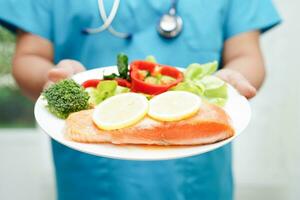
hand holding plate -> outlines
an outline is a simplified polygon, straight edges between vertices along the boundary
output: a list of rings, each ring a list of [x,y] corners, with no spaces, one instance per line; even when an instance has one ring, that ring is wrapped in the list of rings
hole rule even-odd
[[[54,83],[64,79],[72,77],[73,75],[86,70],[84,66],[79,62],[75,60],[69,60],[65,59],[67,60],[63,60],[58,63],[55,68],[51,69],[48,73],[47,77],[49,81],[46,85],[47,86],[52,83],[54,82]]]
[[[230,84],[236,89],[240,92],[239,93],[249,99],[253,98],[256,94],[256,90],[246,78],[240,73],[236,71],[229,69],[222,69],[216,73],[216,76],[220,78]]]

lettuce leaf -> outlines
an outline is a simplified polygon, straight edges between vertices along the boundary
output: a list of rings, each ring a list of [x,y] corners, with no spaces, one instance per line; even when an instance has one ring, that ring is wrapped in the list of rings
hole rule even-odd
[[[196,85],[195,82],[189,81],[185,81],[183,82],[182,82],[176,85],[175,87],[171,88],[171,90],[176,91],[185,91],[193,93],[197,95],[202,96],[204,92],[204,89],[202,85]]]
[[[151,55],[148,55],[145,60],[150,62],[157,63],[157,61],[155,57]]]
[[[194,64],[189,65],[184,74],[184,81],[175,86],[170,90],[185,91],[191,92],[200,96],[207,101],[214,104],[219,106],[223,106],[226,104],[228,96],[227,91],[227,84],[222,80],[212,75],[218,68],[218,63],[215,61],[210,63],[204,64],[192,63]]]
[[[106,99],[110,97],[121,93],[125,93],[130,91],[130,89],[125,87],[118,86],[118,85],[117,81],[113,80],[104,80],[106,81],[102,81],[98,84],[97,88],[88,88],[88,92],[90,97],[89,102],[92,105],[97,105]]]
[[[204,64],[202,64],[194,63],[189,65],[186,70],[184,74],[185,80],[190,80],[194,81],[195,80],[199,80],[203,78],[205,76],[213,74],[217,69],[218,67],[218,62],[216,61]]]

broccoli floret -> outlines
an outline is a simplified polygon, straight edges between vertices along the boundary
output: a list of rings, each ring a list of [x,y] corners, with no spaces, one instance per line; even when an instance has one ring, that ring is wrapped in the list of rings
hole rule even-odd
[[[54,114],[58,117],[64,119],[68,117],[70,113],[71,113],[86,109],[89,107],[88,100],[89,100],[89,96],[87,92],[85,91],[83,87],[82,87],[73,80],[69,79],[70,80],[63,80],[56,83],[48,88],[49,89],[44,90],[42,94],[47,101],[48,102],[48,106],[47,106],[50,112]]]

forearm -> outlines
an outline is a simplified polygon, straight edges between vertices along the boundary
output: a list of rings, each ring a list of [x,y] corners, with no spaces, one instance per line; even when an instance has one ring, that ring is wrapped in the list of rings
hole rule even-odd
[[[256,94],[257,91],[261,86],[264,80],[265,72],[264,63],[260,47],[259,39],[260,35],[260,31],[253,31],[240,34],[229,39],[225,41],[224,45],[223,54],[223,60],[224,68],[216,73],[217,76],[230,84],[238,90],[240,94],[244,96],[249,99],[253,98]]]
[[[16,51],[13,60],[13,75],[16,81],[24,94],[30,98],[34,100],[39,96],[47,80],[48,71],[53,67],[53,47],[51,42],[45,39],[35,35],[21,31],[18,31],[16,47]]]
[[[44,86],[47,81],[47,76],[48,72],[54,65],[52,62],[47,59],[37,55],[33,55],[29,54],[21,55],[16,54],[14,59],[13,62],[13,75],[16,81],[21,89],[25,95],[34,100],[39,96]]]
[[[261,86],[264,80],[265,76],[265,69],[263,60],[261,55],[259,54],[255,54],[257,55],[241,55],[233,59],[226,63],[225,64],[224,68],[234,70],[242,74],[251,84],[253,86],[258,90]]]

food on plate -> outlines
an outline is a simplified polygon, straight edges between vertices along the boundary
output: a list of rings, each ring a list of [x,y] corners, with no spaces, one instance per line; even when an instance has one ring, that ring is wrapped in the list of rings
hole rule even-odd
[[[42,94],[43,96],[47,101],[47,107],[49,111],[58,117],[63,119],[67,118],[70,113],[76,112],[82,110],[88,109],[89,108],[88,99],[89,101],[89,96],[87,92],[85,91],[83,87],[82,87],[73,80],[62,80],[57,83],[52,85],[48,88],[44,90]]]
[[[119,95],[107,99],[96,107],[93,113],[93,121],[99,129],[107,130],[111,130],[120,129],[131,126],[135,124],[139,121],[144,118],[148,111],[149,104],[147,99],[144,95],[135,93],[127,93]]]
[[[128,64],[128,58],[125,54],[121,53],[117,55],[117,62],[118,74],[113,73],[109,75],[104,75],[104,79],[113,79],[120,78],[125,80],[129,80],[130,78]]]
[[[117,81],[113,80],[106,80],[102,81],[99,81],[96,87],[87,87],[86,90],[88,93],[90,97],[89,102],[90,106],[93,107],[97,105],[106,99],[110,97],[114,96],[118,94],[129,92],[130,90],[129,88],[120,86],[118,85]]]
[[[201,104],[201,98],[193,93],[181,91],[170,91],[163,93],[152,98],[149,102],[149,110],[148,115],[154,119],[161,121],[178,121],[186,119],[194,115],[199,111]]]
[[[227,101],[227,84],[222,80],[212,75],[217,69],[218,64],[217,61],[205,64],[201,64],[195,63],[188,66],[184,73],[184,81],[171,88],[171,90],[176,91],[184,91],[191,92],[200,96],[207,101],[216,105],[220,106],[224,106]]]
[[[218,66],[217,62],[202,64],[195,63],[188,66],[186,70],[180,70],[174,67],[158,64],[153,56],[147,57],[146,61],[140,60],[134,61],[128,64],[128,57],[124,54],[118,54],[117,59],[117,65],[118,73],[113,73],[94,79],[86,80],[80,85],[72,80],[60,81],[47,89],[42,93],[48,103],[47,109],[60,118],[66,119],[66,133],[69,138],[78,142],[88,142],[93,143],[108,142],[116,144],[143,144],[166,145],[190,145],[214,143],[228,138],[234,135],[234,130],[231,124],[230,118],[221,107],[225,105],[228,97],[226,83],[213,75]]]
[[[204,64],[194,63],[189,65],[185,72],[185,80],[192,80],[196,81],[200,80],[205,76],[213,74],[217,69],[218,67],[218,63],[219,62],[216,61],[212,62]]]
[[[151,62],[157,63],[156,58],[154,56],[150,55],[148,56],[147,56],[145,60]]]
[[[222,80],[214,76],[206,76],[201,79],[201,83],[203,84],[205,88],[203,96],[206,99],[211,103],[221,106],[224,106],[226,103],[228,97],[227,90],[227,84]]]
[[[180,121],[166,122],[155,120],[147,116],[137,123],[128,127],[109,131],[100,129],[93,123],[93,116],[94,110],[85,110],[71,114],[66,121],[66,136],[70,139],[74,141],[88,143],[102,143],[125,144],[137,144],[160,145],[192,145],[209,144],[224,140],[234,135],[234,131],[231,125],[230,119],[223,109],[217,106],[203,102],[202,101],[199,111],[194,115],[189,118]]]
[[[140,60],[132,62],[129,67],[128,62],[128,57],[124,54],[119,54],[117,57],[117,63],[118,73],[114,73],[106,75],[103,75],[103,79],[90,79],[82,83],[83,87],[88,89],[88,91],[93,90],[87,88],[95,88],[105,80],[112,80],[117,81],[117,90],[125,92],[129,92],[130,91],[144,94],[149,100],[154,96],[170,90],[177,91],[185,91],[193,93],[199,96],[209,102],[219,106],[224,106],[227,101],[227,85],[224,81],[212,75],[218,69],[218,64],[216,61],[204,64],[193,63],[188,66],[186,70],[183,72],[174,67],[158,64],[153,56],[148,56],[145,61]],[[98,104],[104,100],[93,101],[93,93],[89,92],[92,95],[90,100],[92,107]],[[119,88],[124,87],[128,89]],[[119,94],[117,92],[113,95]]]
[[[90,79],[82,83],[82,86],[85,88],[96,88],[100,82],[102,82],[106,80],[96,79]],[[131,87],[131,83],[128,81],[124,79],[120,78],[116,78],[112,79],[112,80],[116,81],[119,86],[130,88]],[[107,80],[109,80],[108,78]]]
[[[156,95],[168,91],[172,87],[176,85],[183,80],[183,76],[182,72],[177,69],[173,67],[163,65],[159,65],[153,62],[145,61],[135,61],[131,63],[130,67],[131,87],[132,91],[144,93],[152,95]]]

